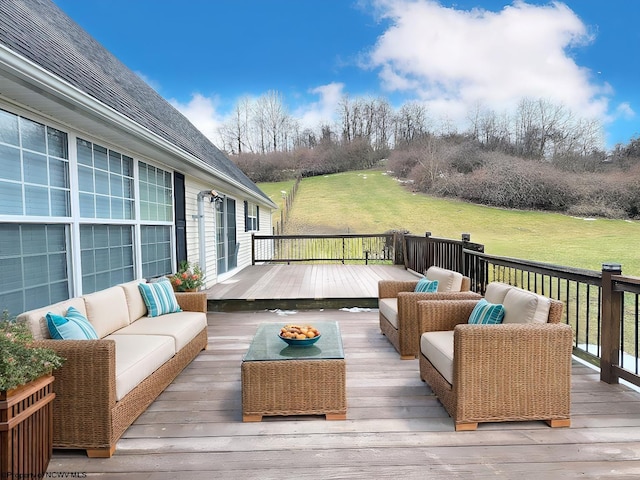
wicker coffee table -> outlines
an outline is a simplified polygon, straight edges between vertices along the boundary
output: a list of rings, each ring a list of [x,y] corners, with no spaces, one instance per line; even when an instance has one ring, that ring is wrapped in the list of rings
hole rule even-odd
[[[261,421],[263,416],[296,415],[325,415],[327,420],[346,420],[346,366],[340,332],[337,322],[314,322],[313,324],[321,333],[321,338],[313,345],[305,347],[289,346],[277,336],[283,323],[266,323],[259,325],[257,332],[242,362],[241,370],[242,380],[242,400],[243,422]]]

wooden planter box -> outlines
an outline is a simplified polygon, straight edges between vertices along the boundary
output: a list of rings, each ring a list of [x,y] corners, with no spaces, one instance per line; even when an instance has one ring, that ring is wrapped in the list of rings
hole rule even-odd
[[[53,400],[55,396],[53,392],[54,376],[46,375],[28,384],[12,390],[0,392],[0,479],[25,478],[34,479],[43,477],[46,472],[52,454],[53,432]]]

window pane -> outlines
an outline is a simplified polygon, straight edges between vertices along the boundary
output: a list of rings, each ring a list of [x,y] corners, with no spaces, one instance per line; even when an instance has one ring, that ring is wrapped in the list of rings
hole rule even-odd
[[[45,126],[27,119],[20,117],[20,128],[22,139],[22,148],[31,150],[45,154],[46,151]]]
[[[22,248],[25,255],[39,254],[47,251],[47,244],[46,227],[43,225],[24,225],[21,227],[22,239]]]
[[[23,152],[24,180],[26,182],[44,185],[48,185],[48,178],[47,157],[43,155],[37,154],[30,152]]]
[[[26,215],[37,216],[49,216],[49,190],[45,187],[27,186],[25,188],[25,211]]]
[[[107,195],[109,194],[109,182],[108,173],[100,170],[95,170],[95,183],[96,193]]]
[[[84,218],[96,218],[95,207],[95,199],[94,195],[88,194],[80,194],[80,216]]]
[[[49,162],[50,180],[50,185],[52,186],[64,188],[69,188],[68,167],[68,162],[61,160],[50,158]]]
[[[21,171],[20,150],[11,146],[0,145],[0,178],[11,180],[20,181],[21,179]]]
[[[104,170],[108,170],[107,149],[101,146],[93,144],[94,166],[95,168]]]
[[[142,275],[146,278],[154,278],[171,273],[171,245],[170,241],[171,231],[171,227],[167,226],[141,226],[142,258]]]
[[[100,196],[96,196],[96,218],[110,218],[110,202],[108,197]]]
[[[133,247],[132,243],[133,235],[131,226],[107,225],[82,225],[80,231],[82,250],[81,254],[82,264],[83,292],[87,293],[112,286],[134,278],[133,257]],[[91,242],[87,237],[92,237],[94,246],[90,247]]]
[[[0,213],[10,215],[23,215],[22,191],[21,184],[0,181]]]
[[[15,115],[5,111],[0,110],[0,142],[5,143],[16,146],[19,146],[18,121],[18,117]]]
[[[77,147],[78,163],[84,165],[93,166],[92,151],[92,147],[91,143],[84,140],[78,139],[77,142]]]
[[[2,252],[2,256],[19,256],[21,252],[20,241],[20,226],[12,224],[0,224],[0,251]]]
[[[86,192],[94,192],[94,183],[93,170],[82,166],[78,167],[79,186],[80,190]]]
[[[67,134],[63,132],[47,126],[48,151],[49,155],[64,159],[68,159],[68,147]]]
[[[60,190],[50,189],[51,205],[51,210],[50,214],[53,216],[58,216],[67,217],[71,215],[70,210],[70,195],[69,191],[65,190]]]
[[[6,308],[16,315],[27,310],[40,307],[69,298],[67,242],[66,240],[68,229],[66,225],[32,225],[22,225],[0,226],[0,272],[11,272],[11,275],[0,275],[0,309]]]

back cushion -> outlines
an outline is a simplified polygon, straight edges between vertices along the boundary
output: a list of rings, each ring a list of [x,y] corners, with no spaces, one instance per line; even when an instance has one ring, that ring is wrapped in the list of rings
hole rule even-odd
[[[437,292],[458,292],[461,290],[463,275],[457,272],[439,267],[433,266],[426,271],[425,277],[429,280],[436,280],[439,282]]]
[[[117,330],[130,324],[128,307],[124,289],[119,286],[115,286],[107,289],[84,296],[87,318],[93,326],[100,339]]]
[[[506,294],[503,302],[505,313],[503,323],[547,323],[551,301],[546,297],[528,291],[513,287]]]
[[[55,304],[26,312],[19,315],[17,319],[21,321],[26,321],[32,333],[35,340],[49,339],[51,336],[47,324],[46,314],[51,313],[62,316],[65,316],[69,307],[72,306],[82,314],[86,316],[85,304],[83,298],[73,298]]]
[[[487,285],[484,298],[490,303],[497,304],[503,304],[506,293],[514,287],[507,284],[502,283],[498,282],[493,282]]]
[[[146,283],[146,279],[141,279],[118,285],[124,290],[129,313],[129,318],[131,323],[147,315],[147,308],[141,295],[138,285],[141,283]]]

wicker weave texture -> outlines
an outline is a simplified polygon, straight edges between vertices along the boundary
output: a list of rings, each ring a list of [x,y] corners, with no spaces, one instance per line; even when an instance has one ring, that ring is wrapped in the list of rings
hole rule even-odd
[[[321,360],[248,361],[243,362],[241,367],[242,387],[242,408],[244,416],[294,415],[311,414],[346,414],[346,362],[342,358]]]
[[[54,448],[89,449],[111,449],[126,429],[188,364],[206,347],[208,339],[206,327],[177,354],[130,392],[118,403],[115,399],[115,343],[111,340],[43,340],[35,343],[39,346],[45,346],[53,349],[67,359],[65,364],[55,372],[54,390],[56,394],[54,402]]]
[[[421,326],[418,311],[419,302],[428,301],[453,300],[466,299],[480,299],[481,295],[471,292],[442,292],[434,293],[400,292],[397,294],[398,302],[398,310],[397,329],[385,318],[383,314],[380,314],[380,329],[384,333],[401,356],[410,356],[417,357],[419,353],[419,346],[420,336],[424,331]],[[392,333],[391,329],[397,331]]]
[[[467,302],[437,302],[421,307],[426,310],[433,310],[431,318],[434,324],[441,326],[447,322],[436,317],[451,317],[450,322],[460,322],[454,329],[454,350],[453,385],[449,384],[423,355],[419,355],[420,375],[430,386],[457,425],[485,422],[536,420],[568,420],[570,416],[571,357],[573,340],[573,333],[570,326],[558,322],[562,315],[562,303],[552,300],[549,318],[554,323],[538,324],[470,325],[459,321],[470,311]]]

